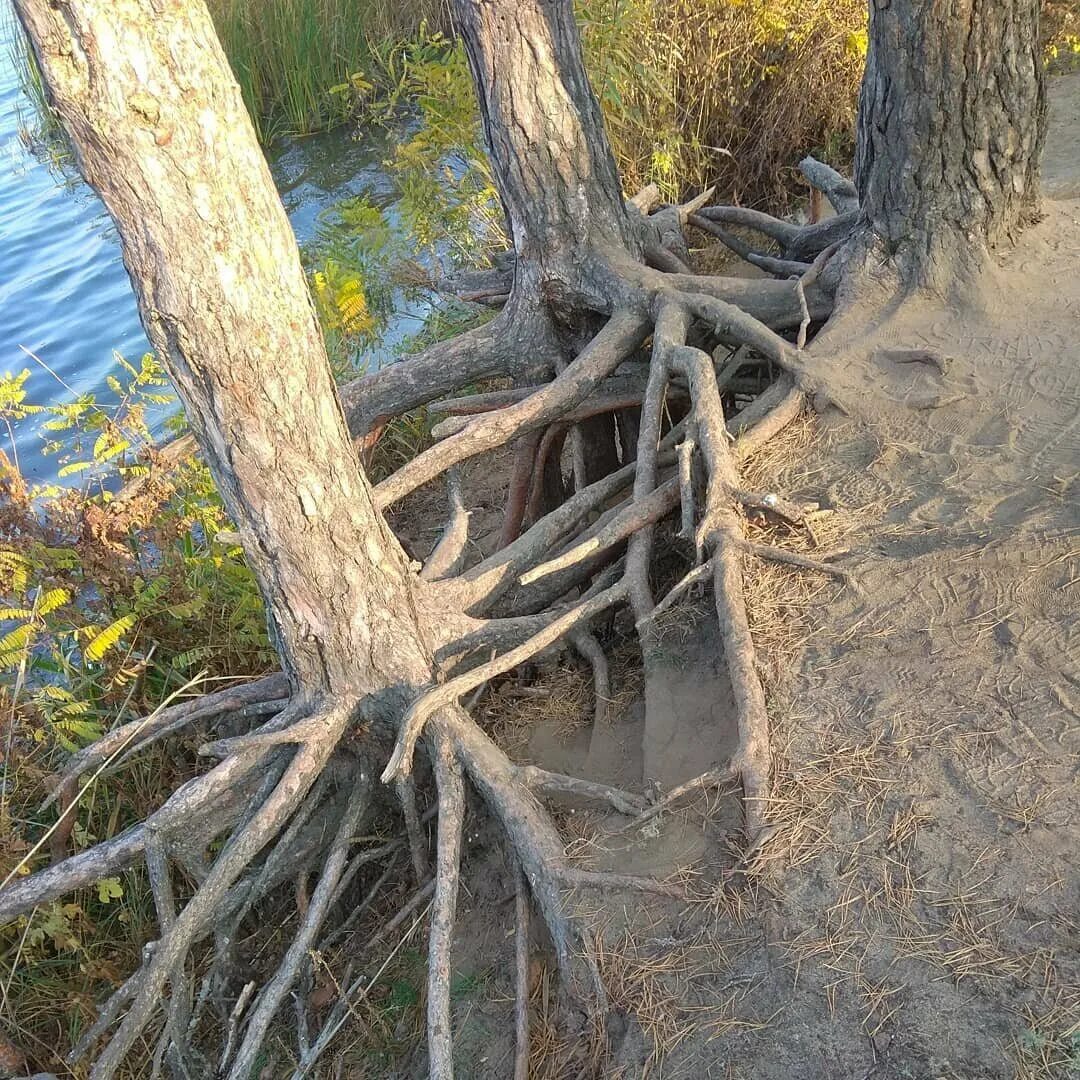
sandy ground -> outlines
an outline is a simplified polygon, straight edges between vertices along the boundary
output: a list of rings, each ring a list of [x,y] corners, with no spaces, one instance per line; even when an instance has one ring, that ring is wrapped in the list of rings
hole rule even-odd
[[[533,1001],[535,1076],[949,1080],[1080,1077],[1080,666],[1077,654],[1080,606],[1080,341],[1080,74],[1053,79],[1045,215],[1000,262],[980,311],[909,309],[840,350],[833,341],[814,361],[850,411],[796,424],[754,467],[752,480],[835,508],[817,542],[847,547],[858,590],[772,568],[757,572],[748,586],[769,692],[777,761],[770,815],[777,831],[747,875],[729,876],[732,799],[719,797],[662,820],[652,836],[612,838],[611,823],[580,816],[563,821],[577,853],[602,865],[645,874],[691,864],[700,904],[680,908],[631,896],[581,896],[581,910],[601,926],[601,964],[620,1018],[609,1026],[609,1064],[590,1059],[587,1038],[553,1030],[555,990],[538,963]],[[688,755],[677,728],[649,733],[644,704],[625,694],[608,731],[593,731],[587,721],[587,683],[564,678],[565,709],[526,708],[521,729],[501,731],[512,752],[569,771],[627,783],[642,773],[699,771],[726,754],[723,730],[710,745],[700,719],[715,712],[726,691],[714,670],[687,705],[686,682],[704,662],[689,657],[684,642],[709,604],[706,596],[684,607],[675,619],[674,653],[690,666],[663,686],[668,720],[687,715]],[[476,836],[456,962],[482,988],[457,1002],[459,1076],[510,1076],[510,913],[497,842]],[[937,349],[945,364],[898,362],[896,349]]]

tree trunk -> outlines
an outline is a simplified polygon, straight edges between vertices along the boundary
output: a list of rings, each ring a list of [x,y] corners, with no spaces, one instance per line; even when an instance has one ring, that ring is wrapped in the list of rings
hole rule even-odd
[[[571,298],[588,289],[583,284],[592,250],[605,247],[638,250],[599,108],[585,69],[571,0],[455,0],[456,17],[477,87],[484,136],[517,257],[514,291],[534,300],[556,297],[563,289]]]
[[[906,285],[944,292],[973,269],[987,247],[1009,236],[1037,211],[1038,175],[1045,119],[1045,94],[1038,33],[1039,1],[1029,0],[872,0],[870,7],[870,43],[859,108],[856,178],[863,213],[886,258],[893,262]]]
[[[204,4],[165,0],[88,0],[60,7],[36,0],[16,0],[17,9],[89,182],[97,189],[115,220],[148,336],[170,373],[259,582],[283,664],[303,693],[358,697],[373,690],[427,678],[431,666],[416,623],[408,559],[376,510],[346,429],[292,232]]]

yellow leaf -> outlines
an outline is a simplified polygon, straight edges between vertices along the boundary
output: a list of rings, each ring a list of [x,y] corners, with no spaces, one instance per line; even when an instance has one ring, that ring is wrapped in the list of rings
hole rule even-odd
[[[100,661],[107,652],[116,645],[126,632],[134,626],[136,619],[135,615],[127,615],[116,620],[102,631],[94,636],[83,652],[87,660]]]
[[[845,42],[845,50],[851,55],[861,58],[865,58],[868,50],[868,32],[864,30],[850,32],[846,35]]]
[[[55,588],[50,590],[41,597],[38,603],[37,608],[38,614],[43,616],[48,614],[70,601],[70,593],[65,588]]]

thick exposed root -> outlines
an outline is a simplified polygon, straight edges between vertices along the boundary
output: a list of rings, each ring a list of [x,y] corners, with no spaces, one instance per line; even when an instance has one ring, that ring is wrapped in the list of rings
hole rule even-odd
[[[838,215],[857,211],[859,207],[859,195],[854,183],[827,165],[810,156],[800,161],[799,169],[812,188],[824,194]]]
[[[326,918],[347,861],[349,846],[370,803],[371,786],[367,776],[361,773],[360,782],[350,797],[340,824],[323,865],[321,875],[300,927],[273,977],[262,989],[246,1022],[245,1034],[228,1073],[230,1080],[243,1080],[250,1076],[267,1031],[278,1009],[299,978],[302,966],[309,962],[309,953]]]
[[[563,414],[577,405],[642,342],[648,330],[647,321],[639,314],[629,310],[616,313],[576,360],[549,384],[524,401],[473,420],[462,430],[420,454],[374,489],[377,507],[384,509],[452,466],[561,419]]]
[[[403,718],[395,747],[381,778],[385,784],[411,773],[414,749],[427,721],[435,711],[451,704],[483,683],[520,665],[571,632],[579,625],[621,601],[625,595],[625,588],[620,582],[563,613],[524,643],[460,676],[432,688],[415,700]]]
[[[109,1000],[75,1051],[82,1058],[110,1033],[90,1075],[108,1079],[163,1010],[154,1068],[209,1076],[198,1038],[208,1001],[225,993],[235,1003],[222,1017],[223,1053],[213,1055],[219,1076],[249,1077],[274,1023],[291,998],[299,1041],[295,1077],[308,1076],[378,974],[346,972],[336,1001],[317,1032],[311,1032],[312,961],[341,939],[411,860],[417,890],[366,944],[368,954],[389,939],[394,951],[430,917],[427,1012],[430,1076],[452,1077],[450,974],[467,779],[504,832],[516,885],[516,1078],[528,1075],[529,910],[535,904],[570,992],[596,1012],[605,1001],[585,928],[572,917],[567,894],[578,889],[636,890],[685,899],[680,884],[588,871],[572,864],[541,800],[616,812],[638,827],[694,791],[733,780],[742,786],[748,849],[763,843],[771,759],[765,696],[757,670],[743,587],[743,559],[764,558],[849,580],[843,568],[745,538],[744,513],[756,512],[800,528],[816,505],[745,487],[738,465],[799,414],[812,392],[800,352],[811,324],[832,310],[822,272],[857,218],[854,188],[830,169],[808,158],[802,172],[833,204],[839,216],[804,228],[744,208],[691,205],[658,209],[647,191],[636,199],[647,265],[613,252],[597,252],[594,291],[580,313],[588,326],[608,320],[571,361],[547,317],[522,308],[514,294],[490,324],[344,389],[343,400],[356,434],[369,443],[388,418],[440,397],[438,442],[374,488],[381,509],[447,472],[449,519],[415,586],[433,657],[430,684],[402,688],[409,706],[394,717],[396,740],[380,778],[394,785],[402,832],[375,849],[352,851],[379,789],[371,778],[385,759],[385,745],[370,737],[363,701],[312,702],[282,674],[166,708],[116,730],[73,758],[57,782],[61,816],[52,848],[62,856],[84,774],[112,769],[157,740],[203,723],[214,731],[200,752],[220,762],[178,790],[142,826],[7,886],[0,893],[0,923],[144,860],[160,928],[139,969]],[[591,666],[596,694],[595,723],[603,723],[611,696],[609,664],[591,622],[617,605],[629,605],[646,653],[655,639],[656,620],[695,584],[710,581],[736,708],[739,745],[730,763],[680,786],[652,805],[638,793],[511,762],[459,704],[489,681],[570,642]],[[512,443],[517,448],[499,549],[462,573],[470,522],[456,465]],[[237,972],[235,953],[243,921],[272,891],[299,880],[297,924],[274,972],[261,986]],[[692,275],[680,230],[689,223],[703,229],[779,279],[749,282]],[[696,564],[658,603],[652,593],[655,529],[675,514]],[[447,398],[487,374],[518,369],[525,350],[535,357],[534,370],[558,372],[548,383]],[[617,415],[622,464],[597,480],[584,431],[600,415],[610,436]],[[418,746],[426,747],[437,789],[437,839],[429,854],[427,829],[436,809],[422,814],[412,764]],[[729,418],[730,389],[751,381],[739,371],[771,362],[784,373],[755,400]],[[358,904],[341,903],[363,867],[378,860],[382,870]],[[215,956],[196,993],[190,951],[212,935]],[[502,268],[471,291],[501,298],[511,279]],[[568,439],[574,492],[565,498],[559,460]],[[775,248],[757,251],[730,229],[751,229]],[[198,886],[184,905],[177,904],[177,870]],[[699,346],[717,347],[718,363]]]
[[[447,477],[449,516],[440,539],[425,562],[419,574],[422,580],[431,581],[450,576],[461,563],[468,541],[468,529],[469,513],[462,500],[460,473],[455,469],[448,469]]]
[[[87,772],[100,770],[99,775],[124,764],[136,753],[165,738],[197,723],[218,720],[223,717],[242,719],[235,714],[253,716],[280,712],[291,692],[288,679],[283,673],[275,675],[161,708],[150,715],[119,726],[84,749],[75,753],[55,780],[55,792],[60,793]]]
[[[468,383],[513,369],[525,350],[529,350],[541,367],[545,359],[551,364],[561,352],[549,323],[534,310],[522,311],[509,304],[500,315],[491,322],[433,346],[422,354],[382,368],[342,387],[340,396],[350,430],[363,446],[370,445],[369,435],[378,432],[388,419],[451,393]]]

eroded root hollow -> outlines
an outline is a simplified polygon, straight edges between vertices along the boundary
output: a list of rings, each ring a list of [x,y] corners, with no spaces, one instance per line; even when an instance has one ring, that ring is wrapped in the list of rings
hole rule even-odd
[[[766,809],[771,760],[765,696],[756,667],[742,582],[746,559],[775,557],[807,571],[846,575],[835,567],[746,540],[744,514],[765,513],[797,529],[813,506],[744,486],[738,465],[800,412],[811,384],[800,353],[810,324],[831,309],[822,273],[855,219],[852,186],[817,162],[803,170],[836,206],[838,217],[804,228],[732,207],[661,208],[657,238],[688,224],[705,229],[778,279],[755,282],[693,275],[679,251],[647,246],[646,262],[599,248],[579,314],[596,320],[599,296],[608,312],[599,331],[573,355],[552,358],[550,382],[443,401],[442,439],[374,488],[381,509],[446,473],[450,520],[415,584],[426,610],[440,613],[427,627],[438,667],[392,724],[394,743],[355,737],[364,699],[323,701],[279,675],[171,708],[118,729],[73,760],[58,782],[62,816],[52,848],[59,861],[0,892],[0,922],[143,861],[153,890],[161,936],[146,947],[143,964],[104,1005],[72,1056],[95,1055],[92,1076],[104,1080],[155,1030],[152,1072],[247,1080],[281,1012],[294,1016],[292,1077],[308,1076],[379,976],[377,945],[396,947],[430,923],[427,1009],[431,1076],[452,1077],[450,971],[467,789],[473,789],[503,832],[516,877],[517,1075],[524,1075],[528,1056],[527,962],[530,910],[540,917],[568,990],[596,1013],[605,1003],[585,928],[571,916],[566,894],[579,888],[626,888],[678,894],[665,883],[590,873],[572,864],[543,801],[598,807],[641,824],[682,795],[730,779],[743,788],[747,851],[767,837]],[[695,582],[710,583],[737,710],[738,750],[729,763],[652,805],[641,794],[514,764],[461,707],[489,681],[571,642],[595,675],[598,720],[611,693],[609,667],[593,625],[603,614],[627,605],[644,643],[654,632],[655,620]],[[83,777],[120,765],[157,740],[197,725],[213,733],[202,752],[219,760],[134,830],[63,859]],[[468,518],[458,466],[511,443],[518,448],[500,547],[466,569]],[[414,891],[337,983],[332,1003],[313,1030],[315,966],[395,880],[411,875]],[[288,942],[270,974],[256,980],[237,950],[251,912],[292,885],[299,899]],[[694,552],[695,566],[665,597],[653,596],[654,531],[673,515]],[[466,385],[491,368],[491,350],[433,381],[429,399]],[[372,430],[422,397],[415,380],[396,407],[377,384],[365,409]],[[358,842],[367,823],[390,808],[400,815],[401,831],[374,845]],[[746,371],[765,367],[781,374],[749,404]],[[780,245],[778,253],[753,249],[728,230],[747,228]],[[413,772],[419,752],[430,763],[436,794]],[[195,964],[196,945],[213,938],[210,962]],[[561,500],[536,479],[554,468]],[[224,1032],[222,1048],[208,1056],[208,1030]],[[180,878],[194,888],[185,904],[176,902]],[[597,454],[596,431],[618,440]],[[571,460],[569,483],[560,476],[561,451]]]

